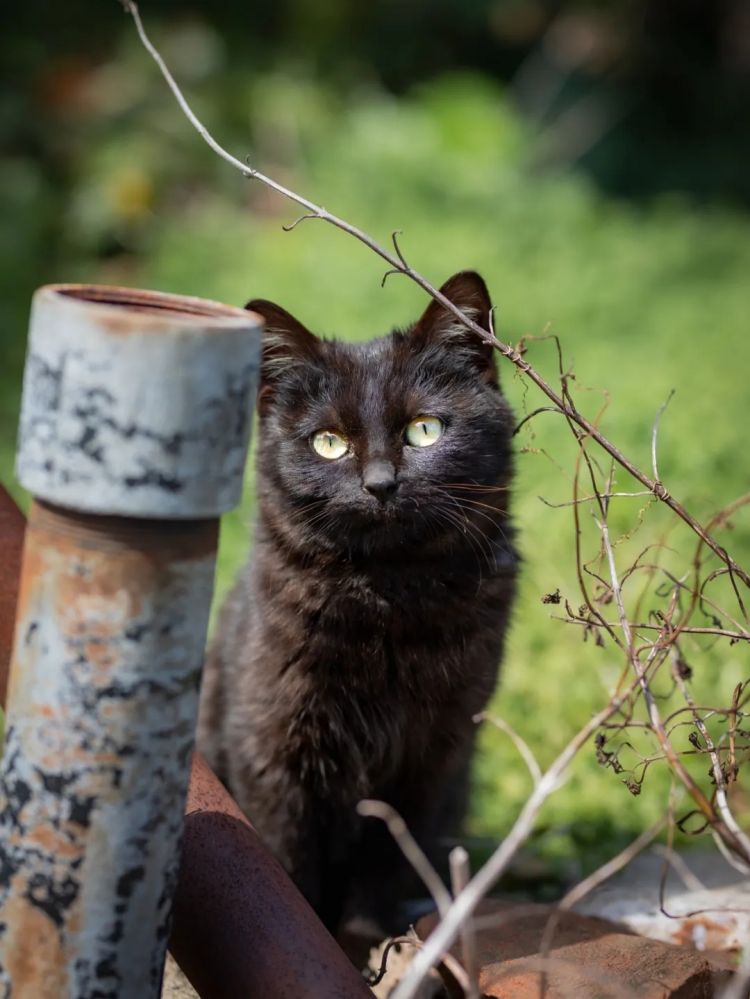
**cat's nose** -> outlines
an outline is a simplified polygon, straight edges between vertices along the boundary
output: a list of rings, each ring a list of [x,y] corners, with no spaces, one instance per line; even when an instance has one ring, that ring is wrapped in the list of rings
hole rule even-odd
[[[396,492],[397,485],[395,469],[392,464],[380,459],[369,462],[363,470],[362,481],[363,488],[382,502],[386,500]]]

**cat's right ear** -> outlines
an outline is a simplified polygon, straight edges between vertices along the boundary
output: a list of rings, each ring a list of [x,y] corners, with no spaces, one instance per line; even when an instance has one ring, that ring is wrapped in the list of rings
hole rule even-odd
[[[315,336],[286,310],[272,302],[261,299],[254,299],[245,304],[246,309],[258,314],[264,320],[260,386],[258,397],[258,408],[262,413],[271,398],[278,382],[294,368],[314,362],[318,359],[320,342]]]

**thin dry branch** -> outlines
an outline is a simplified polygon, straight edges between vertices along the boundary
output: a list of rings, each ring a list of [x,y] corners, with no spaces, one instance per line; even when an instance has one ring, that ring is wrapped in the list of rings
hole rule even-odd
[[[473,721],[477,723],[485,721],[502,731],[510,738],[526,765],[535,786],[542,778],[542,771],[531,749],[524,739],[501,717],[492,715],[487,712],[482,712],[474,716]]]
[[[707,890],[707,886],[699,879],[680,855],[676,853],[669,847],[658,844],[653,847],[653,852],[661,856],[667,866],[673,869],[684,885],[687,889],[694,892]],[[660,907],[664,912],[663,901]]]
[[[388,250],[362,230],[236,158],[220,145],[193,111],[162,57],[149,38],[144,28],[137,4],[132,0],[122,0],[124,9],[133,19],[142,44],[155,62],[183,112],[192,126],[213,151],[247,178],[258,181],[302,207],[305,211],[298,221],[308,218],[319,219],[347,233],[360,241],[386,262],[391,270],[406,275],[435,300],[506,358],[536,386],[560,410],[583,437],[592,439],[618,464],[672,510],[719,557],[731,574],[750,588],[750,575],[735,562],[723,546],[670,494],[662,483],[643,472],[606,438],[596,425],[578,411],[567,389],[560,394],[530,365],[516,348],[499,340],[459,309],[409,264],[394,239],[395,253]]]
[[[727,786],[727,778],[714,743],[694,700],[679,670],[675,669],[673,673],[675,681],[692,713],[695,725],[702,737],[711,761],[713,777],[716,789],[715,796],[718,811],[722,821],[742,848],[742,853],[729,862],[745,874],[750,873],[750,839],[739,826],[730,808],[726,790]]]
[[[624,702],[623,696],[612,699],[605,708],[598,712],[570,741],[537,783],[507,837],[485,864],[474,876],[465,889],[456,897],[440,923],[433,931],[394,994],[393,999],[413,999],[423,978],[457,939],[464,921],[472,916],[481,899],[489,892],[505,870],[519,848],[525,842],[533,828],[540,810],[547,799],[559,786],[568,766],[581,748],[603,724],[619,710]]]
[[[432,897],[441,916],[447,912],[451,904],[451,895],[437,872],[412,835],[403,819],[395,809],[385,802],[365,798],[357,806],[357,811],[361,816],[377,818],[384,822],[405,857],[422,880]]]
[[[390,952],[393,948],[406,945],[419,949],[424,945],[412,927],[405,935],[390,938],[385,945],[381,959],[381,965],[377,972],[369,978],[368,985],[372,987],[380,983],[387,973]],[[469,996],[470,983],[466,973],[459,961],[451,953],[443,956],[443,963],[463,991],[465,996]]]
[[[655,699],[649,685],[648,674],[649,663],[663,650],[657,641],[652,646],[645,666],[641,663],[638,650],[633,647],[631,627],[626,614],[607,524],[604,519],[599,525],[609,567],[611,585],[628,651],[628,659],[635,672],[646,703],[649,719],[660,746],[672,769],[687,789],[716,836],[716,841],[729,848],[744,865],[750,863],[750,840],[739,828],[727,805],[720,809],[719,816],[711,802],[695,782],[672,745],[662,719]],[[683,694],[687,697],[687,688],[682,686]]]
[[[475,930],[473,919],[469,918],[462,927],[460,936],[462,957],[469,984],[465,999],[480,999],[480,993],[478,975],[478,963]],[[454,896],[460,893],[467,885],[471,876],[469,856],[464,847],[456,846],[449,855],[449,865],[451,877],[451,886]]]
[[[660,481],[657,459],[657,443],[659,427],[661,419],[664,413],[675,393],[673,388],[663,404],[659,408],[656,414],[652,430],[651,446],[652,464],[652,473],[655,481]]]

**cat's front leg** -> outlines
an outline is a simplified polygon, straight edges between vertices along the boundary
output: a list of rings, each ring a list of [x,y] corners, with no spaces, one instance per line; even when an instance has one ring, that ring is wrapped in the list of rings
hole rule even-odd
[[[468,800],[470,763],[474,739],[467,737],[460,744],[442,748],[437,738],[429,761],[417,768],[408,767],[376,795],[393,807],[404,820],[410,833],[446,882],[448,877],[448,854],[460,835]],[[352,863],[346,914],[375,923],[388,933],[404,932],[411,919],[404,916],[404,901],[425,898],[428,893],[383,821],[370,818],[362,823],[358,840],[352,852]]]

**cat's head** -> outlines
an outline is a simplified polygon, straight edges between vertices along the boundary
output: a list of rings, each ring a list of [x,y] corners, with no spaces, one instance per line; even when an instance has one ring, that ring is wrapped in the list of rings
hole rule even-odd
[[[476,544],[496,533],[507,509],[506,487],[510,474],[510,441],[513,419],[498,385],[493,348],[434,299],[414,325],[366,343],[354,344],[320,339],[282,308],[266,300],[253,300],[246,306],[265,319],[259,412],[259,491],[264,510],[287,535],[293,529],[298,542],[351,551],[377,551],[452,536],[476,536]],[[490,329],[491,302],[483,279],[475,272],[461,272],[442,285],[441,292],[486,331]]]

